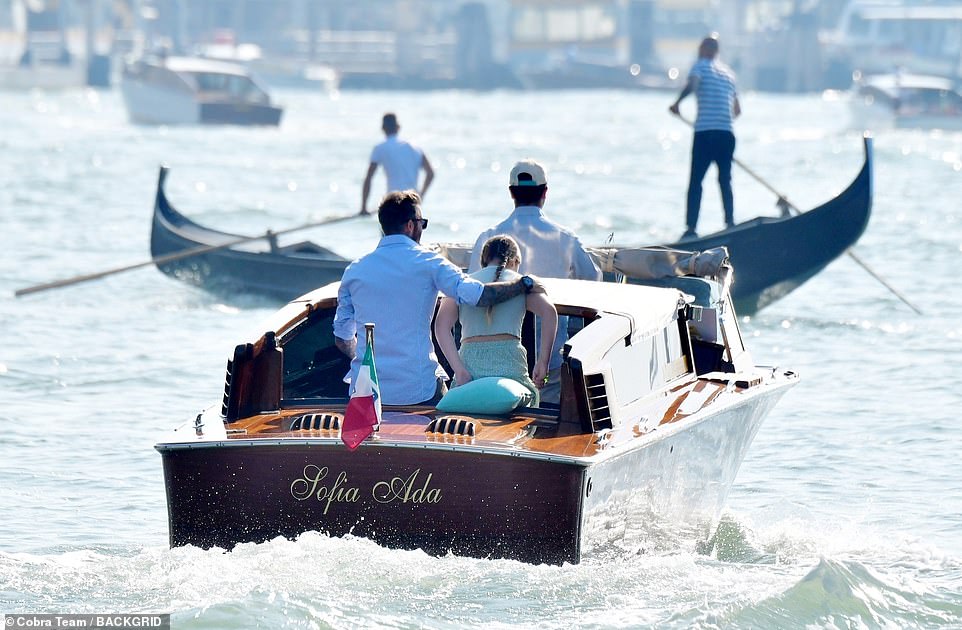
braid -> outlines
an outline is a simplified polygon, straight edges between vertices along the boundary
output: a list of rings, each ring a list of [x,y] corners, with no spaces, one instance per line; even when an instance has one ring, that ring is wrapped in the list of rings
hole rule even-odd
[[[494,279],[493,281],[496,282],[500,280],[503,271],[505,267],[505,260],[502,256],[501,260],[496,269]],[[486,308],[486,319],[489,326],[492,324],[493,314],[493,305],[488,305]]]
[[[498,263],[493,281],[495,282],[499,281],[508,262],[513,260],[520,259],[518,243],[508,235],[497,235],[487,240],[482,247],[481,260],[482,266],[488,266],[494,259],[498,259]],[[493,317],[493,305],[486,306],[486,317],[488,325],[491,325]]]

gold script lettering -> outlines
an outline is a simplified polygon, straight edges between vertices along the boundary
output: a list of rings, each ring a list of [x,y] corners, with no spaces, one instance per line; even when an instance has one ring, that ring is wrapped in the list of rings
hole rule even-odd
[[[358,502],[360,495],[358,489],[354,487],[346,487],[347,475],[344,471],[339,472],[333,483],[329,487],[321,483],[328,475],[329,471],[327,467],[319,467],[315,465],[308,465],[304,468],[302,478],[293,481],[290,490],[292,495],[296,500],[302,501],[312,497],[325,503],[323,513],[327,514],[332,503]]]
[[[372,489],[373,498],[380,503],[389,503],[394,501],[418,503],[438,503],[441,499],[441,493],[439,489],[429,487],[433,473],[429,473],[420,487],[417,486],[417,478],[421,471],[417,469],[406,478],[395,477],[389,481],[378,482]]]

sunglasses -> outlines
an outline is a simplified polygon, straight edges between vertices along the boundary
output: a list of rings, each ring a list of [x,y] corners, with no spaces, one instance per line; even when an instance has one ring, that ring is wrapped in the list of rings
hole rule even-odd
[[[429,223],[428,219],[424,218],[420,218],[412,217],[412,218],[408,220],[419,222],[422,230],[427,228]]]

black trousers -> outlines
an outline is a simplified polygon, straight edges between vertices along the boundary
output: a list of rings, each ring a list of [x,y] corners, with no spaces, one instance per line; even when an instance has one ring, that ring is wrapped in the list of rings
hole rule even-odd
[[[734,134],[728,131],[710,130],[694,133],[692,148],[691,167],[687,199],[686,223],[688,231],[694,231],[698,220],[702,195],[702,182],[712,161],[717,165],[719,183],[723,205],[726,226],[734,224],[733,211],[733,196],[731,184],[731,174],[735,140]]]

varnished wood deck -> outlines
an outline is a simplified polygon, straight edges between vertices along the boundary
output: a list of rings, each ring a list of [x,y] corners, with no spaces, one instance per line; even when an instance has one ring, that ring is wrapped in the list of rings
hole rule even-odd
[[[641,437],[657,426],[677,422],[715,403],[720,397],[736,395],[743,388],[699,378],[681,385],[662,396],[654,396],[641,415],[647,420],[602,441],[598,434],[584,433],[579,425],[561,422],[553,410],[522,409],[507,417],[442,413],[425,406],[384,407],[378,436],[381,440],[427,444],[431,443],[482,448],[508,448],[567,457],[589,457],[614,444]],[[238,420],[227,426],[228,440],[289,439],[338,440],[340,429],[290,428],[297,418],[313,414],[328,415],[340,422],[346,407],[342,404],[286,408],[277,413],[261,414]],[[473,424],[473,434],[428,431],[431,421],[439,418],[451,418]]]

